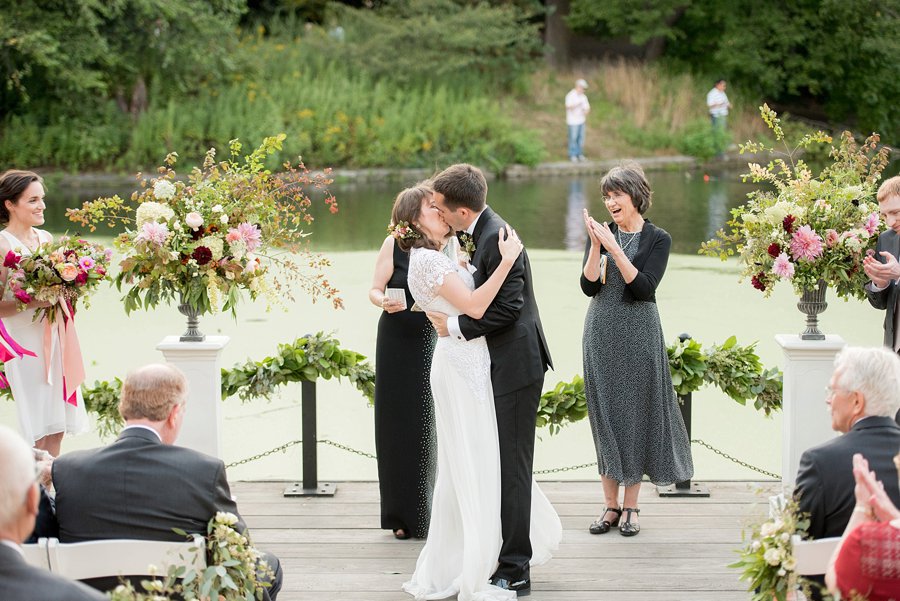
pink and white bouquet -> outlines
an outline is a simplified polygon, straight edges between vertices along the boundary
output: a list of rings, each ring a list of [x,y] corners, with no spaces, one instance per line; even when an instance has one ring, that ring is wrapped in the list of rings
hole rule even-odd
[[[89,304],[89,295],[107,278],[112,250],[80,238],[62,236],[58,240],[40,245],[30,256],[19,255],[10,250],[3,260],[3,266],[9,270],[6,285],[20,304],[20,311],[33,301],[47,302],[49,306],[39,308],[35,315],[35,320],[46,318],[50,322],[55,322],[63,316],[74,315],[79,300],[83,300],[85,305]]]
[[[118,289],[126,288],[124,303],[126,312],[167,302],[188,305],[200,314],[221,311],[234,311],[243,290],[253,299],[261,296],[276,303],[293,298],[290,284],[298,283],[314,298],[324,296],[340,308],[342,301],[321,270],[329,264],[326,258],[306,252],[303,241],[307,234],[300,228],[313,220],[307,209],[312,204],[303,187],[322,188],[331,181],[324,176],[310,176],[303,166],[284,165],[285,171],[276,175],[263,167],[267,157],[281,149],[285,134],[268,138],[248,156],[241,156],[241,144],[236,139],[230,142],[231,159],[217,162],[214,148],[208,152],[201,168],[194,168],[185,182],[172,170],[178,155],[170,152],[156,179],[141,182],[142,189],[134,193],[129,204],[117,196],[84,203],[83,208],[68,211],[69,218],[93,229],[97,223],[125,222],[126,230],[114,242],[124,256],[115,280]],[[333,195],[324,195],[332,213],[338,210]]]
[[[776,158],[766,166],[751,163],[743,179],[767,183],[765,188],[749,193],[747,203],[733,210],[728,233],[721,229],[715,238],[704,243],[700,252],[722,258],[737,254],[742,264],[742,278],[749,278],[752,286],[768,296],[778,281],[790,282],[798,294],[818,288],[820,281],[833,288],[839,298],[865,298],[864,284],[869,280],[862,268],[863,259],[875,245],[878,235],[884,228],[875,196],[881,172],[887,163],[888,149],[878,147],[879,135],[873,134],[860,146],[849,132],[844,132],[839,147],[830,149],[832,161],[816,176],[802,159],[793,159],[796,152],[815,143],[830,143],[832,138],[821,131],[803,137],[793,149],[788,148],[786,159]],[[762,117],[779,141],[784,142],[784,134],[775,112],[765,105],[761,109]],[[741,145],[741,151],[774,153],[773,149],[757,143]]]

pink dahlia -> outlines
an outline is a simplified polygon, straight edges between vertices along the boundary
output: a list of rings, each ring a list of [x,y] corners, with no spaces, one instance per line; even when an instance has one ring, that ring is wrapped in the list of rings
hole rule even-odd
[[[808,261],[812,261],[821,256],[823,251],[822,238],[808,225],[804,225],[795,231],[792,236],[790,247],[791,255],[795,261],[803,260]]]
[[[247,250],[251,252],[257,249],[261,244],[261,231],[257,225],[244,222],[238,225],[236,229],[241,236],[247,246]]]
[[[864,227],[870,236],[876,233],[880,224],[880,220],[877,213],[873,213],[868,216]]]
[[[795,272],[795,269],[793,264],[786,253],[781,253],[775,260],[773,266],[773,272],[779,277],[786,279],[792,278]]]
[[[141,226],[141,232],[135,237],[135,242],[139,242],[143,241],[152,243],[158,246],[162,246],[164,245],[169,233],[167,226],[163,223],[147,222]]]

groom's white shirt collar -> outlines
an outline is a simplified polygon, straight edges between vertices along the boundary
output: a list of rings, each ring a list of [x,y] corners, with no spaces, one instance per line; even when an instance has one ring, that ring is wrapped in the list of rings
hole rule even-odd
[[[461,332],[459,325],[458,316],[448,316],[447,323],[448,332],[449,336],[456,338],[458,340],[465,340],[465,339]],[[472,222],[472,223],[463,231],[471,236],[474,234],[474,230],[480,218],[489,205],[485,205],[484,209],[477,214]]]
[[[24,552],[20,546],[11,540],[4,539],[0,540],[0,544],[1,544],[16,550],[24,559]]]
[[[470,225],[463,231],[470,235],[474,235],[474,230],[476,226],[478,221],[484,212],[484,210],[488,208],[488,205],[485,205],[484,209],[478,213],[476,215],[474,219]]]
[[[162,442],[161,434],[154,429],[148,426],[141,424],[132,424],[134,425],[129,425],[122,429],[122,433],[123,432],[129,429],[144,429],[149,431],[153,433]]]

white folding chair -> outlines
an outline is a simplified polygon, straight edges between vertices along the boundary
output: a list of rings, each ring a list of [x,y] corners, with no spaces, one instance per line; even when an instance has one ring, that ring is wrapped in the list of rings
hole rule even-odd
[[[841,537],[834,537],[811,540],[801,540],[799,535],[792,535],[793,555],[797,563],[795,572],[799,575],[811,575],[824,574],[827,570],[830,559],[841,540]]]
[[[32,566],[50,570],[48,550],[48,538],[40,538],[37,543],[31,544],[25,544],[21,545],[26,562]]]
[[[196,535],[193,541],[181,542],[170,542],[122,539],[99,540],[75,543],[61,543],[55,538],[49,540],[47,547],[50,567],[51,571],[73,580],[105,577],[150,575],[150,565],[156,566],[158,575],[165,576],[168,566],[192,568],[202,572],[206,565],[204,539]]]

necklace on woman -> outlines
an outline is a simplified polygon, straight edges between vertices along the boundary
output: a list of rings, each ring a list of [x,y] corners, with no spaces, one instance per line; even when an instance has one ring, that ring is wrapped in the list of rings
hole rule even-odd
[[[637,237],[640,231],[632,232],[625,232],[629,236],[624,244],[622,242],[622,232],[621,228],[617,228],[616,235],[617,233],[617,240],[621,249],[624,253],[631,244]]]

